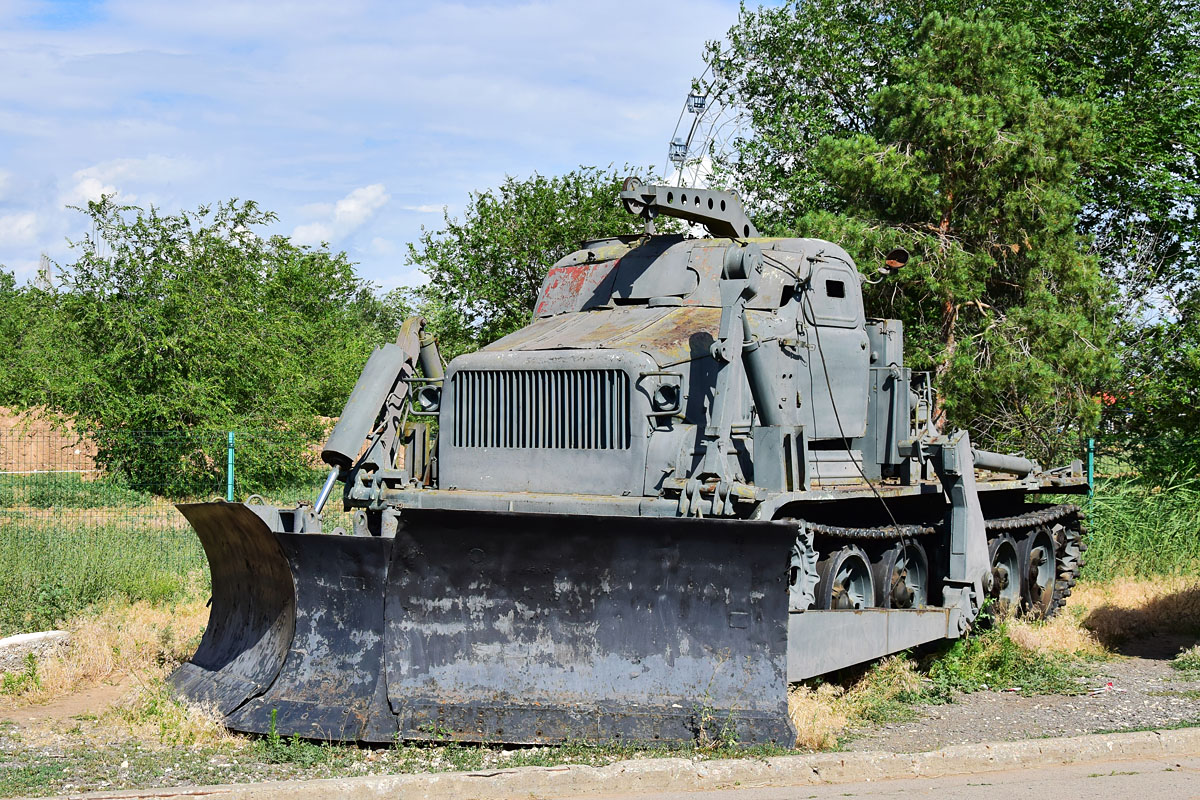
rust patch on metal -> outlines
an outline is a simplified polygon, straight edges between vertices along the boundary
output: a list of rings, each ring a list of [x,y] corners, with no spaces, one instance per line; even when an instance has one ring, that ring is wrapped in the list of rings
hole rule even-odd
[[[617,259],[576,265],[565,265],[552,268],[547,275],[534,311],[535,316],[539,317],[578,311],[607,295],[612,290],[603,288],[609,284],[619,262]]]

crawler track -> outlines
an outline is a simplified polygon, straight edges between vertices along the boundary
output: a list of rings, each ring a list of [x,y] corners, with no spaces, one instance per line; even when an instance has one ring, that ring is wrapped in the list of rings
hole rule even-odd
[[[1039,618],[1050,618],[1064,605],[1075,585],[1084,562],[1082,555],[1088,549],[1083,537],[1085,529],[1082,510],[1074,504],[1029,504],[1029,510],[1017,515],[985,519],[989,539],[1004,535],[1011,536],[1015,542],[1021,543],[1040,532],[1048,534],[1054,541],[1054,583],[1051,597],[1044,603],[1026,602],[1024,612]],[[870,527],[847,527],[811,522],[803,522],[811,534],[846,541],[875,541],[927,536],[936,533],[941,525],[909,525]]]

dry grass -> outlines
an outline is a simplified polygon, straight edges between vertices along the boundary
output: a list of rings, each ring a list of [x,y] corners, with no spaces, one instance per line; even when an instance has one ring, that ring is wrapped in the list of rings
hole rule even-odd
[[[1162,577],[1153,579],[1116,579],[1109,582],[1079,585],[1071,599],[1071,605],[1080,607],[1080,624],[1092,633],[1100,643],[1110,648],[1130,639],[1171,633],[1200,634],[1200,579],[1193,577]]]
[[[74,620],[68,627],[71,637],[67,651],[38,663],[38,681],[15,695],[0,696],[0,708],[42,710],[41,724],[25,727],[25,741],[41,740],[48,744],[67,736],[72,741],[100,745],[124,738],[168,746],[243,746],[221,725],[221,716],[211,709],[173,699],[163,680],[176,666],[194,652],[209,616],[205,601],[193,592],[188,600],[171,604],[129,603],[114,602]],[[96,688],[112,688],[111,696],[91,697],[91,704],[108,704],[106,709],[71,700]]]
[[[870,721],[881,721],[906,715],[906,705],[922,693],[922,677],[911,662],[902,657],[890,657],[881,661],[857,680],[847,686],[825,683],[814,686],[797,685],[790,688],[788,697],[789,715],[798,733],[795,747],[813,751],[826,750],[836,747],[843,734],[854,725]]]
[[[1032,622],[1020,619],[1009,620],[1007,631],[1009,638],[1022,647],[1031,651],[1056,655],[1085,658],[1105,658],[1111,656],[1111,652],[1100,642],[1092,632],[1082,627],[1079,616],[1075,613],[1063,612],[1047,622]]]
[[[100,610],[75,619],[68,627],[71,637],[69,646],[63,654],[46,659],[38,665],[38,682],[17,695],[0,697],[0,706],[13,707],[45,704],[102,682],[113,683],[132,676],[137,683],[150,684],[159,679],[194,651],[209,615],[204,600],[197,599],[166,605],[154,605],[143,601],[132,604],[111,603]]]
[[[124,735],[142,742],[155,742],[162,746],[211,747],[221,746],[242,749],[250,744],[249,740],[231,733],[224,725],[224,718],[215,707],[184,702],[174,698],[165,684],[159,680],[149,684],[140,684],[117,704],[99,717],[97,729],[104,730],[113,724],[123,729]]]
[[[1169,634],[1200,634],[1200,579],[1193,577],[1161,577],[1152,579],[1120,578],[1108,581],[1081,583],[1075,588],[1066,608],[1049,622],[1042,623],[1014,620],[1009,623],[1009,638],[1034,651],[1086,658],[1110,656],[1124,642],[1142,637]]]
[[[850,724],[850,719],[841,703],[845,691],[842,687],[831,684],[821,684],[815,688],[804,685],[794,685],[789,689],[788,702],[789,716],[797,733],[796,747],[814,751],[826,750],[836,746],[841,735]]]

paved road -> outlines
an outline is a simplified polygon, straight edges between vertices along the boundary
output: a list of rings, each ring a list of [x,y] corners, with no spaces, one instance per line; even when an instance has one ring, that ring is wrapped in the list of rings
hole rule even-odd
[[[1075,798],[1179,800],[1200,797],[1200,755],[1156,760],[1117,761],[1006,772],[994,772],[975,776],[963,775],[932,779],[909,779],[822,786],[805,786],[789,788],[761,788],[745,787],[723,791],[606,795],[607,800],[823,800],[837,798],[870,798],[874,800],[911,800],[916,797],[952,800],[1000,800],[1004,798],[1041,798],[1047,800]],[[597,800],[597,795],[590,795],[588,800]]]

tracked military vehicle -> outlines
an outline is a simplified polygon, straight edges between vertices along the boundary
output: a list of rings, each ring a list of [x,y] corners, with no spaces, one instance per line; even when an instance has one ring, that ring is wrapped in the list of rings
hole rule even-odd
[[[397,340],[373,352],[323,452],[330,476],[314,504],[285,508],[223,502],[180,505],[208,552],[213,588],[211,620],[195,655],[171,677],[182,696],[214,704],[231,729],[337,740],[445,739],[525,743],[588,739],[679,741],[722,732],[744,742],[792,742],[786,685],[919,645],[965,635],[986,601],[1038,616],[1051,615],[1071,592],[1084,547],[1078,507],[1031,501],[1030,495],[1086,491],[1079,463],[1048,471],[1027,458],[977,450],[966,432],[938,430],[929,377],[905,367],[901,322],[864,317],[860,269],[836,242],[760,237],[734,193],[644,185],[631,178],[620,197],[628,210],[645,218],[647,233],[590,242],[550,267],[528,326],[480,350],[443,363],[420,318],[407,321]],[[342,507],[355,512],[352,532],[322,534],[321,513],[340,485]],[[709,236],[655,235],[658,215],[681,218]],[[896,251],[872,275],[901,268],[907,256]]]

